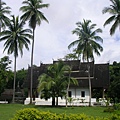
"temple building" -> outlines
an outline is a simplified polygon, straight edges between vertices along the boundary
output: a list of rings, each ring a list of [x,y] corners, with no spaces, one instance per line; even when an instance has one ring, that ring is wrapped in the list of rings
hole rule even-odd
[[[105,92],[106,92],[108,88],[110,83],[109,76],[109,63],[101,64],[94,64],[94,62],[88,62],[90,63],[84,62],[85,63],[78,61],[80,60],[73,60],[71,61],[63,61],[65,64],[71,66],[72,70],[71,71],[71,77],[76,78],[78,81],[78,86],[76,85],[70,85],[69,91],[68,93],[69,97],[75,98],[77,101],[77,98],[81,99],[82,101],[84,98],[84,104],[85,102],[87,106],[89,102],[89,78],[90,76],[91,83],[91,101],[93,104],[95,103],[97,98],[105,98]],[[41,99],[39,93],[37,93],[38,79],[38,78],[41,74],[46,72],[47,68],[50,64],[45,64],[41,63],[39,67],[34,67],[33,70],[33,87],[32,85],[33,93],[33,100],[34,100],[36,105],[51,105],[51,99],[47,101]],[[28,71],[28,73],[27,78],[25,82],[25,87],[27,87],[30,91],[30,73],[31,69],[29,66]],[[63,99],[59,98],[58,104],[61,105],[65,105],[65,99]],[[29,94],[27,99],[26,97],[25,104],[29,104],[30,100]],[[78,101],[74,102],[74,105],[80,105],[80,102],[77,103],[77,102]],[[90,73],[88,77],[88,66],[89,64],[89,69]],[[52,65],[53,64],[54,64],[59,61],[53,61]]]

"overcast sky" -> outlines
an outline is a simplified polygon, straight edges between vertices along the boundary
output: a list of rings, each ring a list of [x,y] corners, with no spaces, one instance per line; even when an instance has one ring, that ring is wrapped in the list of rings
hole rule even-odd
[[[111,4],[109,0],[43,0],[43,3],[47,3],[51,5],[47,8],[42,9],[42,11],[50,23],[42,22],[42,24],[36,28],[35,37],[34,61],[34,64],[39,66],[41,62],[45,64],[54,62],[53,61],[53,59],[56,60],[63,57],[71,51],[69,50],[68,49],[68,45],[73,41],[77,39],[77,36],[73,35],[71,31],[75,29],[76,27],[76,22],[81,21],[83,21],[83,19],[91,20],[93,24],[94,23],[97,24],[97,28],[101,28],[103,31],[103,33],[99,35],[102,37],[104,41],[102,45],[104,49],[104,50],[99,57],[95,57],[95,63],[104,63],[116,61],[120,62],[120,33],[118,29],[115,34],[112,36],[109,35],[109,30],[111,25],[109,25],[104,28],[103,25],[105,21],[109,16],[108,14],[102,14],[102,12],[103,8],[110,5]],[[31,44],[29,52],[24,49],[24,53],[22,59],[19,54],[19,56],[17,59],[17,69],[26,68],[28,67],[28,63],[30,66],[31,50]],[[21,16],[21,12],[19,10],[19,9],[22,5],[22,0],[4,0],[7,4],[9,6],[12,8],[12,14]],[[0,43],[0,56],[2,57],[8,54],[4,53],[3,55],[3,43]],[[10,59],[13,60],[13,63],[14,63],[14,59],[13,55],[10,55]],[[15,64],[12,64],[12,69],[14,65]]]

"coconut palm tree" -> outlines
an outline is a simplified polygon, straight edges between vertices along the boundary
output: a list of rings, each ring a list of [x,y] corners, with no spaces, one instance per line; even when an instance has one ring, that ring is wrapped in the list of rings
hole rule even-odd
[[[78,36],[78,40],[73,41],[68,47],[69,49],[75,46],[76,46],[76,53],[79,54],[79,57],[81,53],[83,62],[87,61],[88,63],[88,70],[89,86],[89,92],[90,94],[89,103],[90,101],[89,105],[91,105],[91,87],[90,72],[90,67],[89,63],[90,61],[94,61],[94,53],[98,55],[100,55],[100,52],[104,51],[103,50],[102,46],[97,42],[103,42],[103,40],[99,35],[98,37],[97,33],[101,33],[103,31],[100,28],[96,29],[95,30],[96,24],[91,24],[91,21],[89,20],[83,20],[83,22],[78,22],[76,23],[77,27],[76,29],[72,31],[72,33],[77,35]]]
[[[10,10],[11,8],[7,6],[6,7],[6,3],[1,1],[1,0],[0,1],[0,30],[1,32],[1,28],[5,28],[6,24],[8,24],[9,20],[9,19],[10,18],[5,15],[9,15],[11,11]]]
[[[19,21],[19,17],[12,16],[12,18],[7,26],[9,28],[5,30],[0,33],[0,41],[5,41],[4,45],[4,49],[3,53],[6,49],[8,54],[13,54],[14,56],[14,78],[13,93],[13,102],[14,104],[15,94],[15,90],[16,74],[16,58],[18,57],[19,51],[22,57],[23,53],[23,49],[25,47],[28,51],[29,49],[28,44],[30,44],[30,39],[32,39],[32,31],[29,29],[23,29],[24,25],[24,22],[23,21]]]
[[[56,98],[56,105],[58,105],[58,97],[61,97],[66,95],[65,90],[66,92],[67,85],[69,86],[71,81],[69,80],[72,80],[68,77],[64,75],[67,73],[68,74],[69,72],[67,71],[71,68],[69,66],[64,64],[63,61],[59,61],[55,63],[49,66],[48,65],[47,73],[45,73],[40,76],[39,76],[38,80],[39,80],[38,90],[39,92],[42,91],[42,90],[47,88],[48,91],[50,95],[49,97],[52,97],[52,106],[55,106],[55,96]],[[73,83],[77,83],[76,81]],[[69,89],[68,87],[67,91]]]
[[[30,89],[30,103],[32,103],[32,89],[33,73],[33,59],[34,45],[34,41],[35,31],[36,25],[40,25],[42,21],[43,20],[47,22],[48,22],[48,21],[44,15],[40,10],[43,8],[46,8],[50,5],[48,4],[44,4],[43,5],[42,0],[25,0],[21,3],[25,6],[23,6],[19,9],[23,12],[23,16],[22,14],[21,19],[25,21],[29,21],[29,26],[32,28],[33,32],[33,39],[32,44],[31,59],[31,80],[30,84],[31,82]]]
[[[108,7],[105,7],[102,11],[103,14],[108,13],[111,15],[105,22],[104,25],[105,26],[111,23],[113,23],[110,29],[110,35],[113,35],[115,32],[118,26],[120,30],[120,0],[110,0],[112,4]]]

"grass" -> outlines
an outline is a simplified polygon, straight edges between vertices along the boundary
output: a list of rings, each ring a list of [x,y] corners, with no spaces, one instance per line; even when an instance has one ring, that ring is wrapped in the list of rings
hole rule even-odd
[[[70,114],[74,114],[83,113],[89,116],[100,117],[106,117],[111,115],[111,113],[109,113],[103,112],[105,108],[106,107],[67,107],[69,108],[63,107],[56,107],[58,108],[54,107],[40,106],[31,105],[15,104],[0,104],[0,120],[8,120],[13,117],[16,112],[17,111],[24,108],[35,108],[39,110],[52,112],[53,113],[59,114],[63,113]]]

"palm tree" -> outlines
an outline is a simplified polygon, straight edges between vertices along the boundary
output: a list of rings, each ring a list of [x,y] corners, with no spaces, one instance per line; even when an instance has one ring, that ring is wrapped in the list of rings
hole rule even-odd
[[[102,42],[103,40],[99,35],[98,37],[97,33],[101,33],[103,31],[100,28],[96,29],[95,30],[96,24],[89,24],[92,22],[89,20],[83,20],[83,22],[78,22],[76,23],[77,27],[76,29],[72,31],[72,33],[77,35],[78,36],[78,40],[73,41],[68,47],[70,50],[70,48],[75,46],[76,44],[76,53],[79,54],[79,57],[81,53],[83,62],[86,61],[88,62],[88,70],[89,86],[89,92],[90,94],[89,103],[90,101],[89,105],[91,105],[91,87],[90,72],[90,67],[89,62],[90,60],[94,61],[94,53],[98,55],[100,55],[100,52],[104,51],[103,50],[102,46],[98,43],[96,42]]]
[[[112,5],[109,6],[111,7],[105,7],[102,11],[103,14],[108,13],[111,15],[105,22],[104,25],[105,26],[108,24],[112,23],[113,21],[113,23],[110,29],[110,35],[113,35],[114,34],[116,29],[117,29],[118,26],[120,30],[120,0],[110,0],[112,4]]]
[[[7,4],[5,2],[1,2],[1,0],[0,1],[0,30],[1,32],[1,27],[4,28],[5,28],[6,24],[8,24],[9,20],[9,18],[5,15],[9,15],[11,11],[10,10],[11,8],[5,5]]]
[[[23,15],[21,17],[22,20],[27,21],[28,19],[29,23],[29,26],[32,28],[33,32],[33,40],[32,44],[31,59],[31,79],[30,84],[31,82],[30,89],[30,105],[32,102],[32,89],[33,73],[33,59],[34,43],[34,38],[36,25],[40,25],[42,20],[46,21],[47,23],[48,21],[44,15],[40,10],[41,9],[46,7],[46,8],[50,5],[48,4],[44,4],[43,5],[42,0],[25,0],[21,3],[25,5],[20,8],[20,9],[23,13]]]
[[[32,39],[32,31],[29,29],[23,29],[24,23],[23,21],[19,21],[19,17],[12,16],[12,18],[7,26],[9,28],[5,30],[0,33],[0,41],[5,41],[4,45],[4,49],[3,53],[6,49],[7,51],[7,53],[10,54],[14,54],[14,78],[13,93],[13,102],[14,104],[15,94],[15,90],[16,74],[16,59],[18,56],[19,51],[22,57],[23,53],[23,49],[25,47],[28,51],[29,49],[28,44],[30,44],[30,40],[28,39]]]
[[[38,90],[39,92],[47,88],[47,89],[49,93],[52,98],[52,106],[55,106],[55,96],[56,98],[56,105],[58,105],[58,97],[64,96],[65,95],[65,91],[68,84],[70,84],[70,82],[68,80],[70,80],[70,78],[68,79],[67,75],[66,77],[65,75],[66,71],[67,73],[70,68],[69,66],[64,64],[63,61],[59,61],[55,63],[49,66],[48,65],[47,73],[45,73],[40,76],[39,76],[38,80],[39,80]]]

